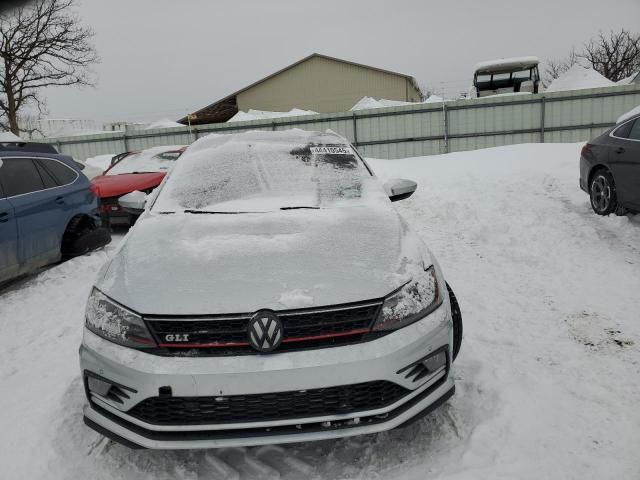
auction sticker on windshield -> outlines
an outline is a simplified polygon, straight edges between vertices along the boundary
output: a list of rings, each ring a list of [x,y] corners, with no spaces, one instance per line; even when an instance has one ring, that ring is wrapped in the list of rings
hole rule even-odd
[[[310,148],[311,154],[317,154],[346,155],[354,155],[354,153],[350,147],[344,146],[314,146]]]

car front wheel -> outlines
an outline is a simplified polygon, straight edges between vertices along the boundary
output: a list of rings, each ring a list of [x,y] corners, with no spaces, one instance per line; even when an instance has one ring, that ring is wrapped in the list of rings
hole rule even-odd
[[[610,172],[604,168],[595,172],[591,179],[589,187],[591,206],[596,214],[605,216],[615,212],[617,208],[617,198],[614,179]]]

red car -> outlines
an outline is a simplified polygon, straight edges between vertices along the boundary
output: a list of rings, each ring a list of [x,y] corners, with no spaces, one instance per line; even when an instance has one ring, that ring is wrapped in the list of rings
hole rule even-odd
[[[161,183],[167,171],[185,150],[187,146],[161,146],[139,151],[128,152],[114,156],[112,165],[99,176],[93,178],[91,187],[99,200],[99,209],[105,225],[126,225],[130,223],[129,215],[118,204],[119,197],[136,190],[149,193]]]

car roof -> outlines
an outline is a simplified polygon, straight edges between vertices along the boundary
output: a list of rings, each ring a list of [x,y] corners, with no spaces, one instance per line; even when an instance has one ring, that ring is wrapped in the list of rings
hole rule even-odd
[[[80,170],[78,163],[71,156],[54,153],[35,152],[15,151],[7,150],[5,151],[0,151],[0,158],[6,157],[21,158],[44,158],[55,159],[61,161],[76,170]]]
[[[45,143],[27,142],[0,142],[0,152],[8,151],[17,152],[37,152],[53,154],[58,154],[58,151],[50,144]]]

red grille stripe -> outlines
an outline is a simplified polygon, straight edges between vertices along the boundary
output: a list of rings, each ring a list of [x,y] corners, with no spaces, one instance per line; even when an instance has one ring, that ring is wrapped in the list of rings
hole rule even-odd
[[[319,335],[302,337],[285,338],[282,342],[283,343],[299,342],[313,340],[318,340],[332,338],[369,333],[370,329],[358,329],[346,332]],[[191,344],[174,343],[170,344],[165,343],[159,344],[160,347],[179,348],[205,348],[250,346],[249,342],[228,342],[226,343]]]

